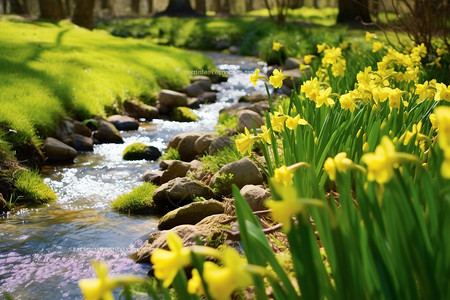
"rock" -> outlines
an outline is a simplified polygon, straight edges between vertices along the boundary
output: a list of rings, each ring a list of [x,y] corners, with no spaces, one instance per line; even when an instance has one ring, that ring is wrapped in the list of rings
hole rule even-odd
[[[233,140],[228,136],[222,136],[214,139],[211,143],[208,149],[208,153],[211,155],[214,155],[221,150],[233,144]]]
[[[180,156],[180,160],[188,162],[193,160],[199,153],[196,152],[194,147],[196,140],[202,135],[198,133],[192,133],[188,135],[187,135],[179,142],[178,147],[178,151]]]
[[[216,43],[216,47],[215,45],[216,50],[217,50],[221,51],[226,49],[230,47],[230,43],[224,40],[218,40]]]
[[[44,143],[43,150],[47,158],[47,162],[72,162],[77,155],[77,151],[73,148],[54,138],[48,137]]]
[[[119,115],[113,115],[108,118],[107,121],[112,123],[119,131],[128,131],[137,130],[139,127],[139,122],[135,119],[131,117],[127,116]]]
[[[157,108],[158,111],[160,115],[165,115],[169,114],[171,110],[170,107],[166,106],[167,105],[163,105],[159,103],[158,103],[156,108]]]
[[[198,138],[195,142],[194,146],[194,150],[199,154],[204,154],[206,150],[208,150],[209,147],[211,143],[214,139],[214,135],[217,135],[214,133],[207,133]]]
[[[158,99],[159,103],[166,106],[171,107],[183,106],[187,106],[187,95],[185,94],[174,91],[164,89],[160,91]]]
[[[257,166],[248,158],[244,157],[238,161],[230,163],[222,167],[213,177],[211,181],[211,186],[214,186],[218,188],[220,193],[224,195],[231,192],[231,188],[232,184],[234,184],[241,188],[246,185],[250,184],[259,185],[263,183],[263,178]],[[223,181],[223,176],[225,176],[228,174],[232,174],[232,178]]]
[[[160,184],[163,184],[175,178],[180,177],[185,177],[187,173],[190,168],[191,167],[189,163],[177,160],[174,160],[161,175]]]
[[[238,125],[238,131],[243,132],[245,128],[252,130],[253,128],[253,123],[255,124],[256,128],[258,128],[265,124],[261,116],[257,113],[251,110],[243,110],[238,113],[238,122],[237,127]]]
[[[186,175],[186,176],[194,178],[196,180],[201,180],[204,176],[206,172],[204,170],[203,172],[204,165],[201,161],[197,160],[194,160],[189,163],[190,167]]]
[[[224,71],[220,71],[222,72],[214,72],[214,73],[209,75],[209,79],[210,78],[212,83],[215,84],[221,83],[222,82],[226,82],[228,79],[228,74]]]
[[[201,102],[198,98],[190,98],[189,97],[187,106],[192,109],[196,109],[200,108]]]
[[[285,63],[283,67],[283,70],[290,70],[299,68],[300,64],[300,60],[296,58],[291,57],[287,57],[289,58],[286,58]]]
[[[271,196],[270,192],[259,185],[245,185],[240,191],[241,194],[247,202],[252,210],[253,211],[258,211],[267,209],[268,208],[264,206],[264,201],[269,198]]]
[[[175,107],[173,110],[172,115],[172,119],[173,121],[184,122],[193,122],[197,121],[198,117],[195,113],[193,113],[191,109],[187,107]]]
[[[144,173],[142,176],[142,180],[145,182],[151,182],[155,184],[155,185],[159,185],[161,184],[160,180],[163,172],[158,170],[156,171],[148,170],[144,172]]]
[[[98,128],[96,132],[94,133],[93,137],[99,141],[101,143],[122,143],[124,142],[119,132],[112,123],[110,123],[104,120],[99,120],[98,123]]]
[[[174,136],[171,139],[168,143],[167,146],[168,150],[170,148],[178,149],[180,143],[182,139],[186,137],[187,136],[194,134],[194,135],[197,133],[186,132],[188,133],[181,133]]]
[[[138,119],[144,118],[148,121],[159,118],[159,111],[156,107],[144,104],[134,100],[125,100],[123,104],[123,107],[127,115],[128,115],[133,118]]]
[[[169,166],[171,164],[176,160],[163,160],[159,163],[161,164],[159,165],[161,170],[166,170]]]
[[[126,160],[157,160],[161,155],[161,153],[158,148],[157,148],[153,146],[148,146],[142,143],[133,143],[126,147],[123,153],[123,159]]]
[[[248,100],[253,103],[257,102],[266,101],[268,100],[268,96],[258,92],[254,92],[248,96]]]
[[[73,133],[81,135],[86,137],[90,137],[92,136],[92,132],[86,125],[79,121],[75,120],[73,122]]]
[[[74,131],[74,126],[73,121],[72,119],[68,117],[64,117],[62,121],[58,124],[58,126],[55,130],[55,136],[58,140],[63,141],[66,137],[71,135]]]
[[[18,161],[21,165],[32,169],[41,170],[42,166],[45,162],[45,157],[41,149],[36,146],[33,142],[27,142],[20,144],[14,144],[12,148]]]
[[[191,79],[191,83],[195,83],[201,86],[202,90],[205,91],[210,91],[211,89],[211,84],[212,86],[211,80],[209,77],[203,76],[196,76],[192,78]]]
[[[192,83],[184,88],[186,93],[189,97],[196,97],[203,93],[204,91],[201,86],[201,85],[196,83]]]
[[[224,207],[222,203],[216,200],[205,200],[207,201],[194,202],[169,212],[161,218],[158,225],[158,229],[163,230],[167,230],[179,225],[188,224],[194,225],[206,217],[211,215],[218,214],[222,214],[224,211]]]
[[[225,113],[231,115],[233,115],[240,111],[248,108],[251,104],[246,102],[241,102],[229,106],[220,110],[219,113],[220,114]]]
[[[209,103],[215,103],[217,99],[217,94],[214,92],[205,92],[197,96],[197,97],[202,104]]]
[[[299,68],[297,68],[295,69],[283,71],[284,76],[285,75],[289,75],[293,77],[295,82],[296,88],[298,89],[299,87],[301,75]],[[293,88],[293,84],[292,79],[288,78],[286,78],[283,82],[283,86],[285,85],[290,88],[292,89]]]
[[[239,47],[233,45],[231,46],[230,46],[228,50],[229,50],[230,54],[237,54],[239,51],[240,50]]]
[[[166,211],[177,208],[192,202],[195,197],[203,197],[206,199],[212,198],[214,194],[212,190],[209,187],[198,181],[193,180],[187,177],[178,177],[173,179],[168,182],[163,184],[155,190],[153,197],[154,203],[158,210],[162,211]]]
[[[257,113],[261,116],[264,117],[266,111],[270,111],[270,106],[268,101],[260,101],[262,102],[258,102],[250,104],[246,109],[249,110],[253,111]]]
[[[158,148],[157,148],[153,146],[147,146],[145,150],[144,151],[146,159],[146,160],[150,160],[155,161],[160,157],[161,157],[161,153]]]
[[[70,137],[70,141],[67,144],[71,146],[79,152],[93,151],[93,145],[94,143],[92,138],[91,137],[87,137],[79,134],[74,134]]]

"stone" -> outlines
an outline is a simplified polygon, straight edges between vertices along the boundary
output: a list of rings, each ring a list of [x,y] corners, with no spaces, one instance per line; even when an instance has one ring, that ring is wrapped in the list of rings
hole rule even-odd
[[[208,133],[201,136],[195,141],[194,148],[195,151],[200,154],[204,154],[208,149],[211,143],[214,139],[214,135],[217,135],[214,133]]]
[[[77,155],[77,151],[73,148],[54,138],[49,137],[44,141],[43,152],[45,153],[48,162],[73,162],[73,160]]]
[[[168,168],[170,164],[171,164],[176,160],[163,160],[161,161],[159,166],[161,170],[166,170]]]
[[[93,137],[99,141],[101,143],[122,143],[124,142],[119,132],[112,123],[110,123],[104,120],[99,120],[98,123],[98,128],[96,132],[95,131]]]
[[[171,107],[183,106],[187,106],[187,101],[188,99],[186,94],[181,93],[174,91],[164,89],[160,91],[158,99],[159,103],[166,106]]]
[[[207,201],[194,202],[169,212],[161,218],[158,225],[158,229],[162,230],[166,230],[170,229],[179,225],[190,224],[194,225],[206,217],[216,214],[222,214],[224,211],[224,207],[222,203],[216,200],[205,200]]]
[[[230,43],[224,40],[218,40],[216,43],[216,50],[217,50],[221,51],[226,49],[230,47]]]
[[[217,93],[213,92],[205,92],[201,94],[197,96],[197,97],[202,104],[209,103],[215,103],[217,99]]]
[[[201,86],[202,90],[205,91],[210,91],[212,83],[210,78],[206,76],[196,76],[192,78],[191,79],[191,83],[195,83]]]
[[[244,157],[238,161],[230,163],[224,166],[215,174],[211,180],[211,186],[216,186],[221,190],[218,192],[224,195],[231,192],[231,188],[232,184],[234,184],[241,188],[244,186],[249,184],[260,185],[263,183],[263,177],[257,166],[248,158]],[[225,181],[221,177],[228,174],[232,174],[232,177]]]
[[[240,192],[243,197],[247,202],[252,210],[253,211],[258,211],[267,209],[267,207],[265,207],[264,202],[266,200],[271,196],[270,192],[259,185],[245,185],[245,186],[241,188]]]
[[[228,50],[229,50],[230,54],[236,54],[240,51],[239,47],[233,45],[231,46],[230,46]]]
[[[194,160],[189,163],[190,167],[186,175],[187,176],[195,179],[196,180],[201,180],[204,176],[206,173],[207,172],[203,170],[204,166],[204,165],[201,161],[197,160]]]
[[[171,117],[172,121],[185,122],[193,122],[197,121],[198,117],[189,107],[175,107],[172,112]]]
[[[251,110],[243,110],[239,112],[238,113],[238,122],[237,126],[239,132],[244,132],[245,128],[252,130],[253,128],[253,123],[255,124],[256,128],[258,128],[265,124],[261,116],[257,113]]]
[[[193,83],[184,88],[184,89],[186,93],[189,97],[196,97],[203,93],[204,91],[200,85],[201,84]]]
[[[266,111],[270,111],[270,106],[268,101],[260,101],[262,102],[258,102],[250,104],[246,109],[249,110],[253,111],[257,113],[261,116],[264,117]]]
[[[145,159],[147,160],[156,161],[162,155],[160,151],[157,147],[151,146],[147,146],[145,150],[144,149]]]
[[[135,143],[128,145],[125,149],[123,153],[123,159],[126,160],[152,160],[154,161],[158,159],[161,155],[161,153],[158,148],[157,148],[153,146],[148,146],[142,143]]]
[[[62,141],[68,136],[70,136],[74,131],[74,126],[73,121],[72,119],[68,117],[64,117],[61,122],[59,122],[58,126],[55,130],[54,136],[59,140]]]
[[[294,79],[295,84],[298,90],[299,86],[301,77],[301,73],[299,69],[297,68],[295,69],[283,71],[283,75],[289,75],[293,77]],[[291,89],[293,88],[293,83],[292,79],[288,78],[287,78],[282,82],[284,83],[283,86],[285,85]]]
[[[157,107],[156,108],[158,111],[160,115],[165,115],[169,114],[171,110],[169,106],[163,105],[159,103],[157,103]]]
[[[161,184],[160,180],[163,172],[158,170],[156,171],[148,170],[144,172],[144,173],[142,176],[142,180],[145,182],[150,182],[156,184],[154,185],[159,185]]]
[[[175,178],[180,177],[185,177],[187,173],[190,168],[191,167],[189,163],[177,160],[174,160],[161,175],[160,184],[163,184]]]
[[[283,67],[283,70],[290,70],[299,68],[300,64],[300,60],[296,58],[291,57],[287,57],[289,58],[286,58],[285,63]],[[285,73],[284,71],[283,74]]]
[[[203,197],[206,199],[212,198],[214,195],[213,191],[209,187],[198,181],[185,177],[177,177],[162,185],[155,190],[153,197],[154,204],[159,211],[166,212],[169,210],[174,209],[192,202],[195,197]]]
[[[130,131],[137,130],[139,127],[139,122],[135,119],[131,117],[127,116],[119,115],[113,115],[108,118],[107,121],[112,123],[119,131]]]
[[[73,122],[73,133],[81,135],[86,137],[90,137],[92,136],[92,132],[86,125],[79,121],[75,120]]]
[[[229,106],[220,110],[219,113],[220,114],[225,113],[231,115],[237,114],[238,111],[243,110],[248,108],[251,104],[246,102],[241,102]]]
[[[142,118],[147,120],[148,121],[159,118],[159,111],[156,107],[141,103],[135,100],[125,100],[123,104],[123,107],[127,115],[128,115],[133,118],[137,119],[141,119]]]
[[[179,142],[178,146],[178,150],[180,157],[181,160],[184,161],[189,162],[196,158],[196,157],[199,153],[196,151],[194,146],[196,141],[201,135],[200,133],[191,133],[191,134],[184,136],[184,138]]]
[[[213,140],[208,148],[208,152],[210,155],[214,155],[221,150],[232,145],[234,143],[230,136],[222,136],[220,137],[218,137]]]
[[[93,145],[94,143],[92,138],[91,137],[87,137],[79,134],[72,134],[69,145],[71,146],[79,152],[86,152],[93,151]]]
[[[201,102],[198,98],[190,98],[189,97],[187,106],[192,109],[196,109],[200,108]]]

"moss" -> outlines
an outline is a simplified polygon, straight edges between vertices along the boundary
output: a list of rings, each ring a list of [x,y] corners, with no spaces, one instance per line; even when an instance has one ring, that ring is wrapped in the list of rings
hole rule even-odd
[[[167,152],[163,154],[161,158],[164,160],[181,160],[180,155],[178,150],[174,148],[170,148],[165,151]]]
[[[135,214],[142,214],[151,213],[154,211],[153,202],[153,196],[155,189],[156,191],[157,186],[149,182],[132,190],[130,193],[121,195],[115,200],[111,203],[111,207],[115,210],[119,212]]]
[[[123,159],[126,160],[141,160],[146,158],[145,151],[146,147],[148,146],[142,143],[133,143],[125,148],[123,155]]]
[[[215,173],[220,170],[220,168],[229,163],[237,161],[244,157],[237,149],[234,143],[232,145],[223,149],[219,151],[214,155],[207,154],[200,158],[200,160],[204,165],[203,170],[208,171]]]
[[[16,189],[16,196],[17,194],[16,202],[34,205],[39,204],[46,203],[57,198],[54,192],[51,190],[49,186],[45,184],[40,176],[37,172],[33,171],[25,170],[21,170],[14,175],[14,185]]]
[[[229,133],[233,133],[237,130],[238,119],[237,115],[233,115],[226,113],[221,113],[219,116],[217,124],[215,127],[216,131],[222,136],[227,135],[229,135]]]
[[[197,121],[198,117],[198,116],[194,114],[190,108],[186,107],[177,107],[173,110],[172,114],[172,118],[174,121],[185,122],[193,122]]]

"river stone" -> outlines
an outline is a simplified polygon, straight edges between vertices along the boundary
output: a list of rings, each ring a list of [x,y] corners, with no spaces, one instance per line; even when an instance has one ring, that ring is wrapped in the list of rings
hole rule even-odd
[[[187,95],[185,94],[174,91],[164,89],[160,91],[159,95],[158,100],[161,105],[164,105],[170,107],[183,106],[187,106]]]
[[[204,92],[205,91],[210,91],[212,83],[210,78],[205,76],[196,76],[191,79],[191,83],[195,83],[200,85]]]
[[[245,157],[237,161],[230,163],[224,166],[215,174],[211,180],[211,186],[220,185],[220,189],[219,193],[225,195],[231,192],[231,188],[232,184],[234,184],[241,188],[246,185],[250,184],[259,185],[263,183],[263,177],[257,167],[249,158]],[[219,178],[223,175],[220,174],[233,174],[232,178],[224,182]]]
[[[55,130],[55,135],[54,135],[58,140],[62,141],[69,136],[74,132],[74,127],[73,120],[69,117],[64,117],[62,121],[60,122],[59,122],[58,126]]]
[[[163,172],[159,170],[154,171],[150,170],[146,170],[142,176],[142,180],[145,182],[150,182],[156,184],[154,185],[159,185],[161,184],[160,180]]]
[[[98,124],[98,128],[97,131],[93,134],[94,138],[98,140],[101,143],[122,143],[124,142],[119,132],[112,123],[110,123],[104,120],[99,120]]]
[[[293,77],[295,82],[296,87],[298,88],[300,83],[301,73],[299,69],[297,67],[296,69],[288,70],[284,71],[283,74],[285,75],[289,75]],[[282,82],[284,83],[283,86],[285,85],[291,89],[293,88],[293,84],[292,79],[288,78],[287,78]]]
[[[187,177],[178,177],[173,179],[168,182],[163,184],[155,190],[153,197],[154,205],[161,211],[166,211],[180,207],[189,203],[196,197],[202,197],[206,199],[212,198],[214,195],[213,191],[209,187],[198,181],[193,180]]]
[[[169,165],[175,161],[176,160],[162,160],[159,165],[160,169],[162,170],[166,170],[169,166]]]
[[[201,102],[198,98],[190,98],[189,97],[187,106],[192,109],[196,109],[200,108]]]
[[[270,106],[268,101],[260,101],[262,102],[258,102],[250,104],[246,109],[249,110],[253,111],[257,113],[261,116],[264,117],[266,111],[270,111]]]
[[[190,168],[190,164],[189,163],[177,160],[174,160],[167,168],[162,174],[160,181],[160,184],[163,184],[175,178],[180,177],[185,177],[187,173]]]
[[[77,151],[73,148],[54,138],[48,137],[44,143],[43,150],[47,158],[47,162],[72,162],[77,155]]]
[[[156,109],[157,109],[160,115],[166,115],[170,113],[171,109],[171,108],[165,105],[163,105],[159,103],[157,103]]]
[[[199,153],[196,151],[194,146],[196,141],[201,135],[200,133],[192,133],[187,135],[182,138],[178,145],[178,150],[180,157],[181,160],[187,162],[191,161],[196,158],[196,157]]]
[[[238,122],[237,127],[238,125],[238,131],[243,132],[244,132],[245,128],[252,130],[253,128],[253,123],[255,123],[256,128],[258,128],[265,124],[261,116],[257,113],[251,110],[243,110],[238,113]]]
[[[71,137],[70,143],[67,143],[79,152],[92,151],[93,151],[93,140],[91,137],[87,137],[79,134],[73,134]]]
[[[268,208],[264,206],[264,201],[270,197],[271,195],[269,191],[265,189],[260,185],[245,185],[240,191],[241,194],[247,202],[252,210],[253,211],[258,211],[267,209]]]
[[[211,143],[208,149],[208,153],[211,155],[215,155],[216,154],[221,150],[232,145],[233,144],[233,140],[228,136],[222,136],[214,139]]]
[[[223,114],[223,113],[231,115],[237,114],[239,111],[247,109],[251,104],[247,102],[240,102],[235,104],[234,104],[220,110],[219,113],[219,114]]]
[[[186,133],[181,133],[176,135],[171,138],[167,145],[168,150],[170,148],[178,149],[179,145],[179,144],[183,138],[187,136],[196,133],[188,132]]]
[[[86,125],[79,121],[75,120],[73,122],[73,133],[88,137],[90,137],[92,136],[92,132]]]
[[[204,165],[201,161],[197,160],[194,160],[189,163],[190,167],[188,172],[187,172],[186,176],[192,178],[196,180],[201,180],[204,176],[206,173],[207,172],[203,170],[204,166]]]
[[[133,100],[125,100],[123,104],[123,107],[127,115],[128,115],[133,118],[138,119],[144,118],[148,121],[159,118],[159,111],[156,107],[141,103],[137,101]]]
[[[157,147],[151,146],[147,146],[144,151],[145,159],[148,160],[156,161],[160,156],[161,158],[161,153]]]
[[[200,101],[202,104],[209,103],[215,103],[217,99],[217,93],[213,92],[205,92],[196,97],[200,100]]]
[[[195,142],[194,147],[195,151],[200,154],[204,154],[205,152],[209,147],[211,143],[214,139],[214,135],[218,135],[214,133],[207,133],[198,138]]]
[[[283,70],[290,70],[299,68],[300,64],[300,60],[296,58],[292,57],[288,57],[287,59],[286,57],[285,63],[283,67]],[[285,73],[284,71],[283,74]]]
[[[190,97],[196,97],[203,93],[204,91],[200,85],[196,83],[192,83],[184,88],[186,92],[186,94]]]
[[[205,217],[216,214],[222,214],[224,211],[224,207],[222,203],[216,200],[205,200],[207,201],[194,202],[169,212],[161,218],[158,225],[158,229],[163,230],[167,230],[179,225],[187,224],[191,224],[193,225],[205,218]]]
[[[113,115],[108,118],[107,121],[112,123],[119,131],[131,131],[136,130],[139,128],[139,124],[137,120],[133,118],[128,116],[118,115]]]

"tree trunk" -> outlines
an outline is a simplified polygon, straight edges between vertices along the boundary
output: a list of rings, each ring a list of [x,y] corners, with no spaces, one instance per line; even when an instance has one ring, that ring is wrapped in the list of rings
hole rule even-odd
[[[303,6],[303,0],[292,0],[290,3],[290,8],[293,9],[299,8]]]
[[[221,2],[221,4],[219,8],[219,14],[225,15],[229,15],[230,13],[230,1],[228,0],[216,0]]]
[[[153,0],[147,0],[148,6],[148,12],[149,14],[153,13]]]
[[[115,15],[114,6],[112,2],[112,0],[101,0],[101,9],[103,10],[107,10],[109,15],[113,16]]]
[[[170,0],[166,10],[158,14],[158,15],[179,16],[194,15],[198,15],[192,7],[189,0]]]
[[[18,0],[10,0],[10,11],[12,14],[23,15],[28,14],[27,4],[26,1],[22,1],[22,3]]]
[[[7,14],[7,0],[3,0],[2,2],[3,4],[3,13],[6,14]]]
[[[196,0],[195,3],[195,10],[200,13],[202,14],[206,14],[206,1],[204,0]]]
[[[54,20],[60,20],[65,18],[65,12],[62,0],[39,0],[40,14],[40,18]]]
[[[140,7],[140,0],[131,0],[131,10],[133,14],[139,15]]]
[[[338,7],[339,7],[339,11],[337,19],[337,23],[361,23],[359,22],[370,23],[371,21],[370,15],[369,11],[368,0],[339,0]]]
[[[93,10],[94,10],[95,0],[77,0],[74,12],[72,19],[72,22],[75,24],[88,29],[93,29],[94,25]]]
[[[71,4],[70,0],[65,0],[65,4],[66,16],[70,18],[71,14]]]
[[[248,12],[252,10],[253,10],[253,0],[245,0],[245,11]]]

